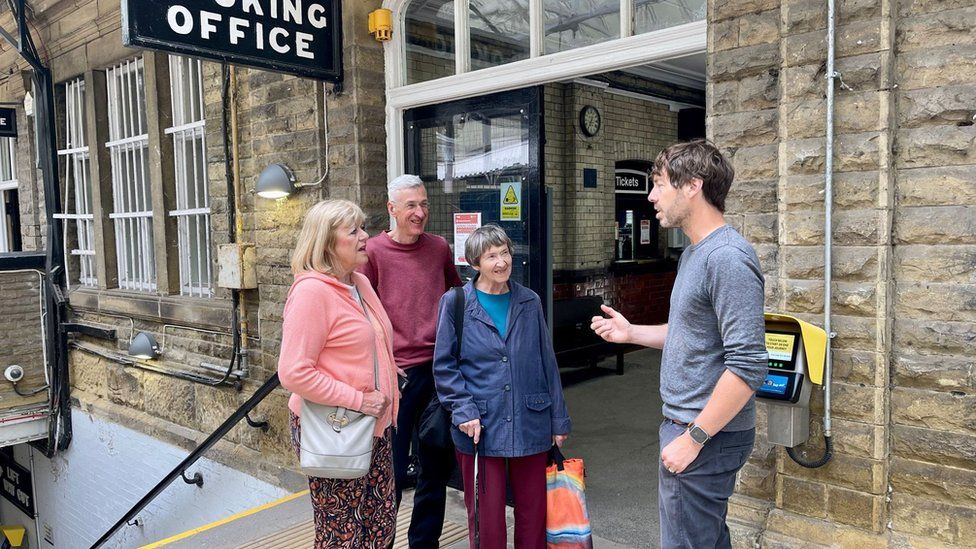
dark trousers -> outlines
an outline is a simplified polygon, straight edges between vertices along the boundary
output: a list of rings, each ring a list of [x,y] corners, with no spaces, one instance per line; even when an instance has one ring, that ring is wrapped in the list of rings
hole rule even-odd
[[[414,506],[408,533],[409,546],[413,549],[436,549],[443,528],[446,498],[446,487],[455,466],[454,450],[437,448],[418,442],[413,448],[419,462],[419,469],[414,497]],[[396,431],[393,438],[393,461],[396,486],[396,501],[399,506],[410,460],[411,441],[418,440],[414,435],[419,425],[422,413],[434,395],[434,387],[431,362],[407,368],[407,384],[401,394]]]
[[[490,457],[479,457],[478,502],[478,515],[480,549],[506,549],[507,535],[505,516],[506,494],[506,479],[510,485],[514,501],[515,534],[514,543],[516,549],[537,549],[546,547],[546,479],[547,452],[516,458]],[[468,517],[470,547],[474,549],[475,516],[474,511],[474,456],[457,452],[464,485],[464,496]]]
[[[745,463],[752,450],[755,436],[755,429],[742,431],[720,432],[705,444],[698,456],[685,470],[677,474],[670,473],[659,459],[659,500],[661,535],[662,549],[727,549],[731,547],[730,535],[726,520],[729,499],[733,492],[737,473]],[[659,428],[660,445],[662,449],[688,428],[666,419]]]

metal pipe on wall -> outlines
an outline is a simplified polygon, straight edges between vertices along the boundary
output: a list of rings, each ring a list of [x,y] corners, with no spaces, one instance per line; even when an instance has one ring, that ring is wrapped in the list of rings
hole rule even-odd
[[[788,455],[799,465],[809,468],[818,468],[829,462],[832,457],[831,418],[832,339],[834,335],[831,325],[832,279],[832,224],[833,178],[834,102],[835,81],[841,76],[835,69],[835,0],[827,0],[827,20],[826,105],[824,210],[825,216],[824,227],[824,329],[827,335],[826,344],[823,384],[824,394],[824,410],[823,423],[825,448],[821,457],[814,461],[807,461],[793,448],[787,448]]]
[[[235,212],[235,223],[234,228],[239,257],[243,259],[244,253],[243,245],[244,237],[242,194],[240,175],[240,155],[238,131],[238,114],[236,90],[237,86],[237,71],[235,66],[231,65],[230,70],[229,100],[230,106],[230,123],[232,158],[232,177],[234,192],[234,199],[233,208]],[[248,321],[247,317],[246,294],[242,291],[237,291],[240,339],[238,362],[238,366],[242,376],[247,375],[249,361]]]

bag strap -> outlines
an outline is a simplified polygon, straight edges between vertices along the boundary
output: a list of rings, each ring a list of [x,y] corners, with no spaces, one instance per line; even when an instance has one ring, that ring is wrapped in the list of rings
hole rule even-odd
[[[455,287],[453,290],[455,294],[454,320],[456,341],[455,350],[454,354],[456,361],[460,362],[461,350],[461,345],[463,333],[465,296],[463,287]]]
[[[366,306],[365,301],[362,296],[357,287],[356,290],[361,307],[363,308],[364,314],[373,332],[373,352],[374,386],[377,391],[379,391],[379,386],[378,382],[379,374],[378,359],[376,337],[375,328]]]

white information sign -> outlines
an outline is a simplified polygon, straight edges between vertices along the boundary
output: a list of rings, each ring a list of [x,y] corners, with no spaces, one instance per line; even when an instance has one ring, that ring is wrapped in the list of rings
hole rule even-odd
[[[467,265],[464,252],[467,239],[477,228],[481,227],[481,212],[475,213],[454,213],[453,221],[454,229],[454,261],[455,265]]]

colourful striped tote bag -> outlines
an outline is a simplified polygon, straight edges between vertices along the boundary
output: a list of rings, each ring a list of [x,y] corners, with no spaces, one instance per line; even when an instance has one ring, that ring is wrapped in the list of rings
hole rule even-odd
[[[550,451],[550,463],[546,470],[547,490],[547,503],[546,532],[548,549],[592,549],[592,533],[587,511],[585,495],[585,467],[582,459],[565,459],[558,447],[554,446]]]

